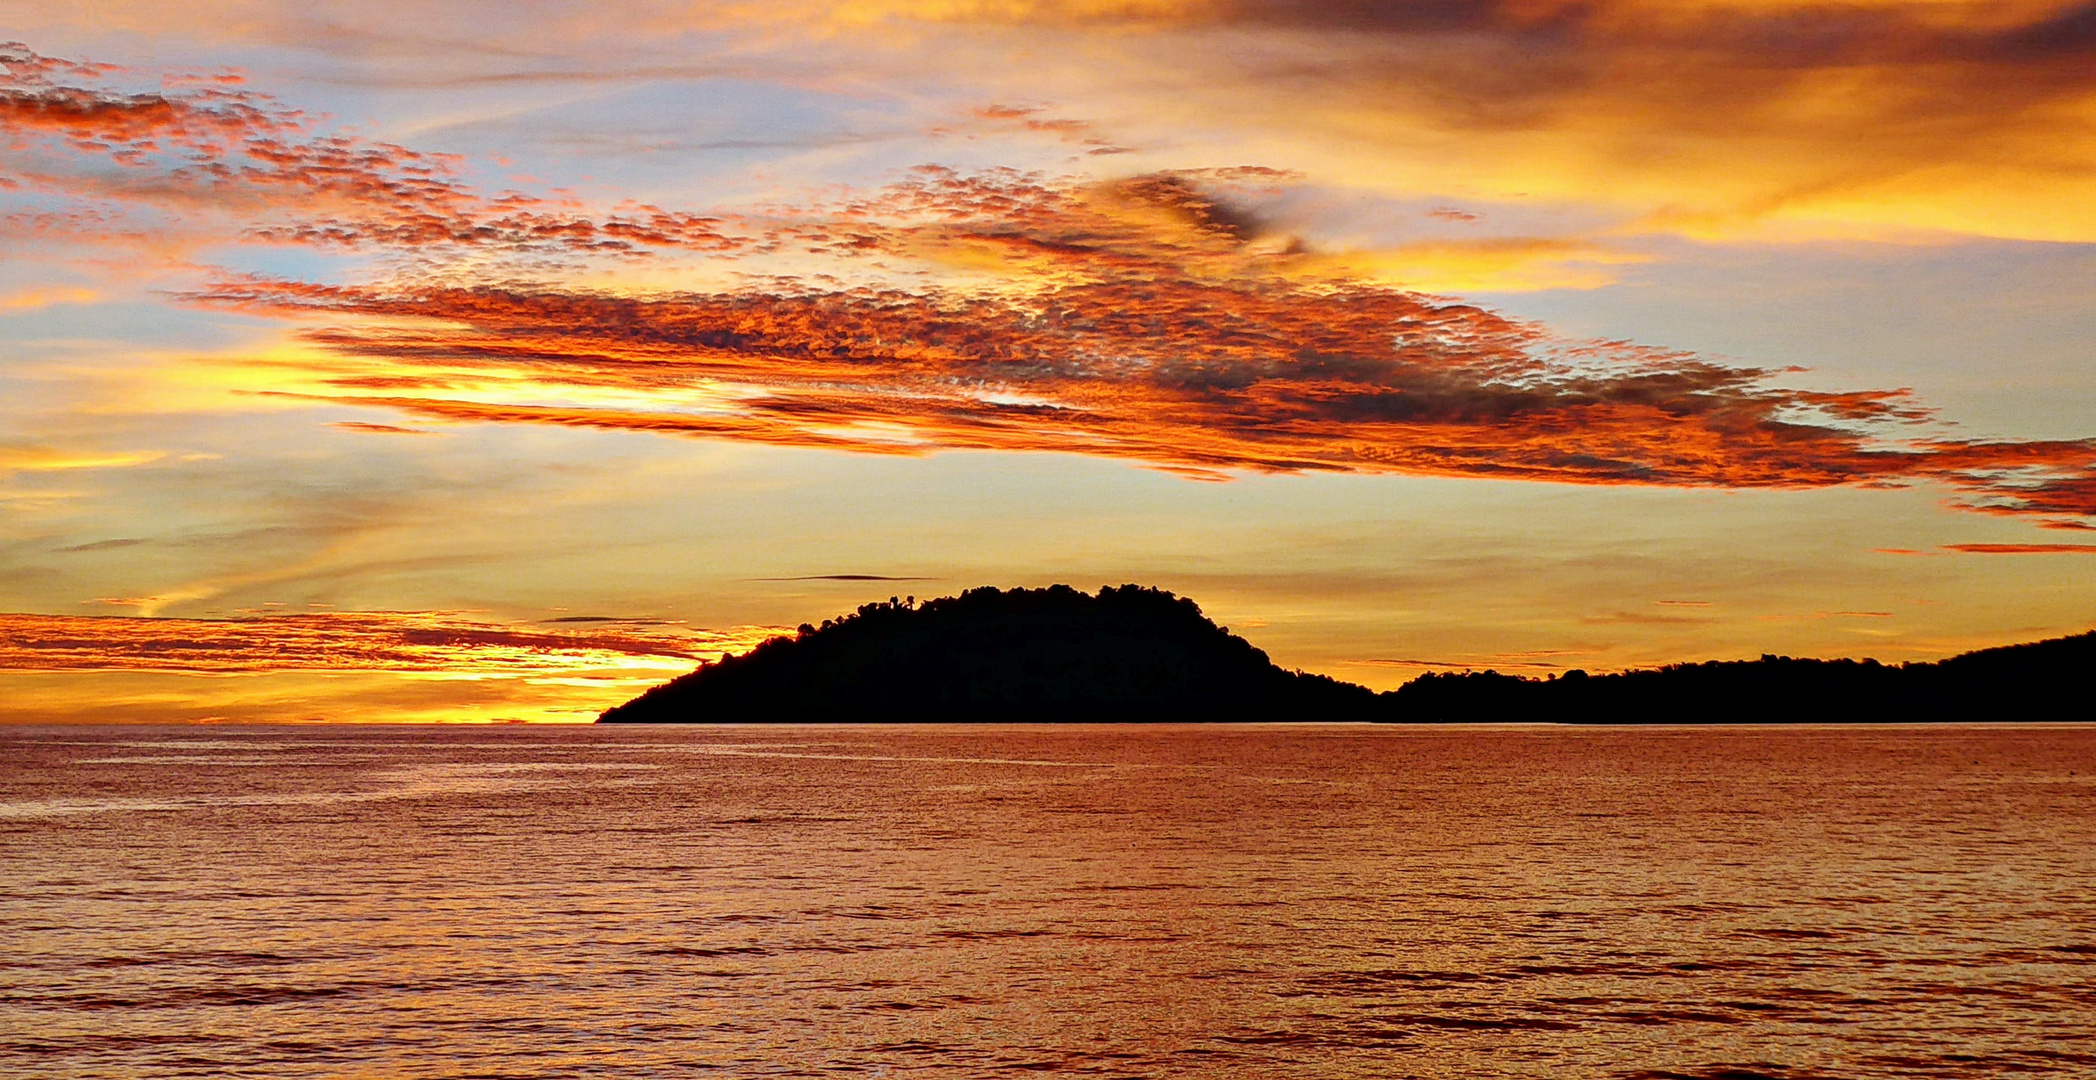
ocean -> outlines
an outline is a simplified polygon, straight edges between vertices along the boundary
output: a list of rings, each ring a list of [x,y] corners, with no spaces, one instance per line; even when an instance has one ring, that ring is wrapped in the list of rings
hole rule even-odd
[[[12,1077],[1194,1077],[1907,1078],[2096,1075],[2096,726],[1713,727],[646,727],[0,728],[0,1074]]]

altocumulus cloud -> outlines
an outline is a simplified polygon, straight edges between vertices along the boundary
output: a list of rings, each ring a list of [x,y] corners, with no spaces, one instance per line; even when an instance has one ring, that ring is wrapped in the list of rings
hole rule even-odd
[[[140,93],[100,84],[129,74],[119,67],[44,57],[21,43],[0,43],[0,146],[9,151],[0,186],[64,200],[61,209],[8,215],[8,233],[109,239],[149,226],[157,231],[219,230],[204,239],[412,250],[436,246],[528,252],[614,254],[658,247],[712,249],[728,243],[714,220],[633,203],[601,215],[583,214],[570,203],[514,192],[485,196],[458,179],[454,157],[317,130],[313,118],[261,94],[207,78]]]
[[[892,187],[824,205],[725,216],[629,205],[605,211],[522,193],[485,197],[460,180],[452,158],[326,133],[264,96],[211,83],[144,95],[95,87],[107,69],[45,58],[16,45],[1,55],[0,120],[20,162],[5,180],[71,200],[86,218],[174,207],[214,207],[227,240],[366,248],[421,260],[421,271],[348,284],[230,274],[186,294],[191,302],[285,317],[311,345],[299,394],[433,418],[588,426],[886,453],[958,448],[1090,453],[1213,478],[1241,470],[1435,474],[1597,484],[1789,488],[1941,481],[1987,512],[2096,515],[2096,442],[1936,438],[1925,408],[1898,391],[1813,392],[1776,386],[1776,373],[1623,342],[1575,342],[1487,310],[1357,277],[1347,263],[1267,233],[1242,192],[1291,183],[1290,174],[1261,168],[1151,174],[1107,182],[924,168]],[[746,260],[760,284],[736,289],[628,294],[573,285],[559,259]],[[39,219],[62,230],[81,216]]]

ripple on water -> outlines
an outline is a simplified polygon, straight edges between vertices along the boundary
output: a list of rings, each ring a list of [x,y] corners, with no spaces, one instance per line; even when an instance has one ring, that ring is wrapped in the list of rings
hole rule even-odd
[[[236,737],[140,728],[0,730],[0,1074],[30,1076],[655,1075],[709,1068],[731,1075],[1438,1077],[1504,1076],[1692,1080],[2096,1075],[2096,728],[1993,726],[1865,729],[823,728],[646,730],[250,729]]]

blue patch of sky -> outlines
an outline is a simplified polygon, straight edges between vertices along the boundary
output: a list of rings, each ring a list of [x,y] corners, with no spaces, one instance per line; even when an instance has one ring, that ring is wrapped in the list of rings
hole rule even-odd
[[[692,211],[709,210],[708,199],[768,195],[787,179],[796,187],[855,182],[874,172],[923,160],[918,140],[926,124],[913,102],[893,95],[831,93],[760,81],[714,78],[589,87],[589,93],[561,95],[521,107],[510,97],[501,108],[482,111],[463,100],[454,111],[458,119],[432,123],[414,132],[416,148],[467,154],[477,171],[488,174],[487,186],[565,186],[604,199],[634,198]],[[523,185],[511,178],[522,175],[543,181],[542,185]]]
[[[2085,379],[2096,346],[2096,245],[1971,240],[1937,245],[1853,244],[1715,245],[1678,241],[1644,241],[1655,261],[1615,268],[1620,282],[1600,289],[1475,294],[1465,297],[1520,317],[1538,319],[1564,334],[1627,339],[1771,367],[1804,366],[1811,372],[1782,376],[1784,383],[1826,389],[1913,387],[1919,400],[1960,424],[1965,435],[2078,438],[2096,435],[2096,390]]]

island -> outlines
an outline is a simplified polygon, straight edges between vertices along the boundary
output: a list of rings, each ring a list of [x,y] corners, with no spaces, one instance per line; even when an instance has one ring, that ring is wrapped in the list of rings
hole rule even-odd
[[[1137,584],[1103,588],[1095,595],[1057,584],[1039,589],[980,588],[920,603],[909,597],[861,606],[853,613],[764,642],[744,655],[724,657],[603,713],[600,722],[897,721],[1170,722],[1374,718],[1380,702],[1374,691],[1327,677],[1279,668],[1263,651],[1206,618],[1194,601]]]
[[[1768,655],[1752,660],[1687,663],[1593,675],[1575,669],[1547,678],[1523,678],[1490,671],[1427,673],[1384,695],[1390,710],[1384,720],[1420,722],[1548,722],[1594,724],[1943,722],[1948,721],[2088,721],[2096,718],[2089,676],[2096,671],[2096,631],[2073,636],[1970,652],[1938,661],[1884,664],[1872,659],[1818,659]]]
[[[1383,693],[1322,675],[1281,668],[1257,647],[1207,618],[1194,601],[1151,586],[1108,586],[1093,594],[1056,584],[1041,589],[978,588],[940,599],[891,598],[708,664],[602,713],[606,723],[781,722],[1492,722],[1630,724],[1966,721],[2080,721],[2096,719],[2088,675],[2096,670],[2096,632],[1972,652],[1937,661],[1884,664],[1874,660],[1762,657],[1593,674],[1575,670],[1537,679],[1486,671],[1430,673]]]

